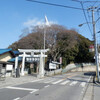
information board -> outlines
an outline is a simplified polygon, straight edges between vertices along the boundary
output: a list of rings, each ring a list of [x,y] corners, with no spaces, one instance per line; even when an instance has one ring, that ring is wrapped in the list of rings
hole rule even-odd
[[[56,69],[56,64],[52,63],[49,63],[49,69]]]

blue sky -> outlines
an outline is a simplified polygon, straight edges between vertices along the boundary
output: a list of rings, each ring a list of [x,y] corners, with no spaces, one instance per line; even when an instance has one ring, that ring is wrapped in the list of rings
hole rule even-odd
[[[40,24],[44,21],[44,17],[45,15],[47,16],[49,21],[62,25],[63,25],[69,29],[74,28],[81,34],[87,38],[92,39],[93,39],[91,34],[86,24],[82,27],[78,27],[79,24],[86,22],[83,12],[81,10],[77,10],[66,8],[51,6],[40,4],[32,2],[31,2],[24,0],[0,0],[0,35],[0,48],[6,48],[11,44],[14,42],[19,40],[19,36],[22,34],[22,30],[27,27],[31,27],[29,26],[34,25]],[[81,7],[80,3],[69,0],[40,0],[38,1],[43,1],[47,2],[60,4],[64,5],[77,7],[81,8]],[[85,5],[85,7],[91,6],[90,5],[90,4]]]

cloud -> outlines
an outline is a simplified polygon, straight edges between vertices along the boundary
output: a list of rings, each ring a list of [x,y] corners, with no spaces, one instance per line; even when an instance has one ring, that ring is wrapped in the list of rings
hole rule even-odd
[[[41,26],[45,24],[44,19],[33,18],[35,19],[30,19],[22,24],[25,25],[23,26],[30,28],[32,26],[37,26],[37,25]],[[51,21],[49,21],[49,24],[57,24],[57,22]]]
[[[30,19],[22,24],[27,27],[34,26],[41,24],[42,24],[42,20],[39,21],[36,17],[35,19]]]

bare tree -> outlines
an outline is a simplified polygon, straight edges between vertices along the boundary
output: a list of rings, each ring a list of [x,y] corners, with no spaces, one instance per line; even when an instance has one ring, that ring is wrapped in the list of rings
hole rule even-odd
[[[22,37],[17,43],[17,48],[26,49],[43,49],[43,44],[44,46],[43,42],[44,40],[43,41],[44,37],[43,39],[44,35],[44,30],[46,33],[46,48],[49,48],[50,50],[49,54],[52,56],[53,60],[55,60],[56,61],[62,54],[63,53],[67,50],[73,47],[74,47],[77,42],[77,32],[73,30],[69,30],[62,26],[54,24],[54,25],[49,26],[51,27],[44,27],[36,26],[32,28],[32,33],[30,33],[26,36]]]

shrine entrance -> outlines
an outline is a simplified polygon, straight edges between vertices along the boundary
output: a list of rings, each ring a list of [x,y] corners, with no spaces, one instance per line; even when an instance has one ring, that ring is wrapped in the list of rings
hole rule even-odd
[[[23,53],[21,54],[15,58],[15,72],[18,67],[18,57],[22,57],[22,64],[21,69],[21,73],[20,73],[22,76],[25,75],[24,68],[25,70],[25,62],[30,62],[31,63],[36,61],[37,63],[38,61],[38,67],[36,68],[39,68],[35,70],[38,70],[38,77],[42,78],[43,76],[44,78],[44,71],[45,61],[45,57],[46,57],[48,56],[44,54],[48,51],[50,50],[48,49],[43,50],[39,49],[35,50],[37,49],[18,49],[20,53]]]

